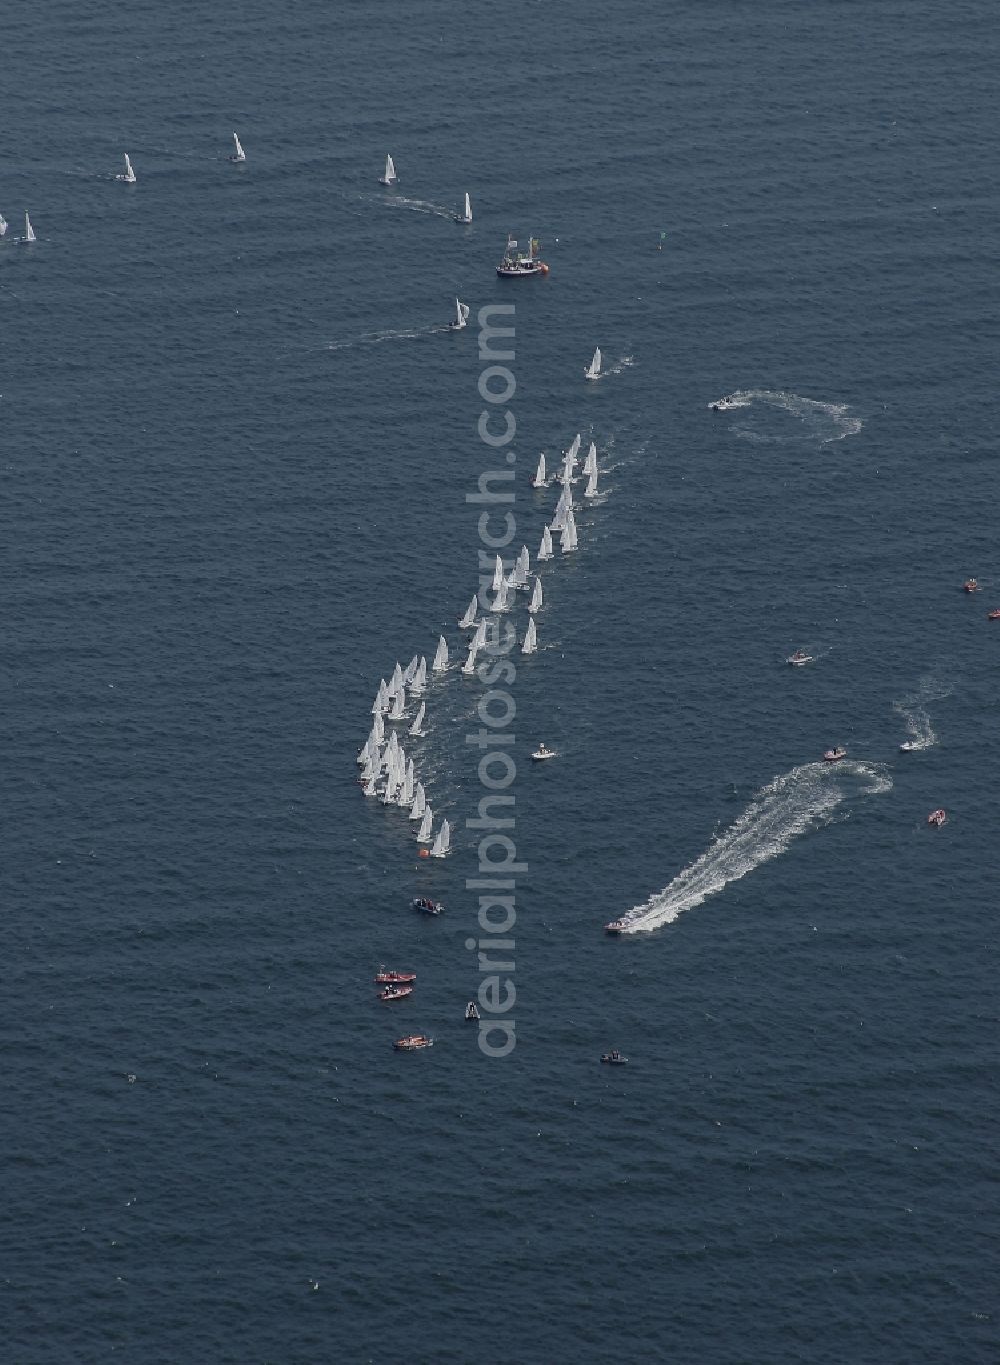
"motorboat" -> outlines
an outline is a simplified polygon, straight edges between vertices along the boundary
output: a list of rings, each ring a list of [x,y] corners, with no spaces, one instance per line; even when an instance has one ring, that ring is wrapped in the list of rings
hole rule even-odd
[[[538,239],[530,238],[528,252],[518,252],[517,240],[509,236],[503,257],[496,267],[497,276],[509,278],[538,275],[547,275],[550,267],[536,254],[540,248]]]
[[[947,817],[944,809],[939,808],[930,813],[927,818],[927,824],[932,826],[941,827],[946,821]]]
[[[847,750],[841,747],[828,750],[823,754],[823,760],[827,762],[836,762],[841,760],[846,756]]]
[[[389,985],[379,992],[377,998],[381,1001],[390,1001],[407,997],[413,993],[414,988],[412,985],[401,984],[397,985]]]
[[[531,755],[532,761],[539,762],[548,760],[557,756],[556,751],[550,750],[543,742],[539,746]]]
[[[393,1045],[394,1050],[403,1051],[408,1051],[424,1049],[433,1045],[434,1040],[424,1035],[409,1035],[396,1040]]]
[[[464,1016],[466,1021],[479,1021],[481,1016],[475,1001],[469,1001],[466,1006]]]
[[[429,898],[425,897],[418,897],[413,900],[412,907],[422,913],[433,916],[440,915],[444,910],[443,904],[436,902]]]
[[[620,1065],[627,1064],[628,1058],[624,1057],[618,1049],[613,1049],[607,1053],[601,1055],[600,1061],[605,1064]]]
[[[803,666],[813,661],[813,656],[809,656],[800,650],[797,650],[785,660],[789,665],[798,667]]]
[[[991,611],[987,614],[989,620],[1000,620],[1000,608]]]
[[[379,972],[374,976],[374,984],[404,984],[413,983],[416,979],[416,973],[401,972],[380,968]]]
[[[966,580],[963,586],[963,590],[967,593],[973,593],[979,591],[979,586],[977,581],[974,577]]]
[[[627,926],[625,919],[618,919],[612,921],[605,925],[605,932],[611,935],[616,936],[622,934],[625,930]]]
[[[916,751],[921,747],[916,740],[908,740],[903,742],[899,746],[899,750],[902,752],[911,752]]]

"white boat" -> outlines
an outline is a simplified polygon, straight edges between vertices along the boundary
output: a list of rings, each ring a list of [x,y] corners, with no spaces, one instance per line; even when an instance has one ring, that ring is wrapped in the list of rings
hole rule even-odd
[[[408,731],[409,735],[416,737],[422,737],[425,733],[423,726],[426,710],[426,704],[421,702],[416,716]]]
[[[388,686],[386,682],[383,678],[380,682],[379,688],[371,709],[373,715],[380,718],[387,709],[389,705]]]
[[[572,490],[569,484],[563,486],[562,492],[556,506],[550,526],[553,533],[560,532],[564,529],[567,518],[573,512]]]
[[[549,526],[546,526],[543,531],[540,547],[537,557],[540,561],[548,560],[553,558],[552,537]]]
[[[814,661],[813,656],[808,656],[802,650],[797,650],[785,660],[791,666],[801,667]]]
[[[578,546],[578,540],[575,519],[571,510],[567,515],[566,523],[560,534],[560,541],[561,551],[565,553],[576,550]]]
[[[487,626],[487,622],[484,618],[478,624],[472,643],[478,650],[484,648],[486,643]]]
[[[539,745],[538,749],[531,754],[531,759],[536,762],[545,761],[553,758],[557,756],[556,752],[548,749],[544,742]]]
[[[409,816],[409,820],[418,820],[422,818],[426,807],[426,799],[424,789],[422,783],[417,782],[414,794],[414,797]]]
[[[421,656],[417,671],[414,677],[410,691],[412,696],[419,696],[425,691],[427,679],[427,665],[425,656]]]
[[[6,234],[8,226],[6,221],[0,213],[0,237],[2,237]]]
[[[527,582],[530,569],[530,555],[527,546],[522,545],[518,558],[517,564],[518,570],[518,586],[522,588],[527,588]]]
[[[446,670],[448,662],[448,648],[446,638],[441,634],[431,667],[432,672],[442,672]]]
[[[545,455],[544,452],[540,454],[535,475],[532,481],[532,487],[537,489],[546,487],[546,472]]]
[[[444,858],[450,850],[450,826],[448,820],[444,819],[441,825],[436,838],[430,851],[430,856],[434,858]]]
[[[507,583],[505,579],[501,584],[495,596],[491,610],[494,612],[507,612],[510,608]]]
[[[587,454],[582,469],[583,475],[588,476],[597,471],[597,450],[596,443],[591,441],[589,445]]]
[[[115,176],[115,180],[131,184],[136,183],[136,177],[128,154],[124,154],[125,171]]]
[[[497,275],[506,278],[549,274],[549,266],[538,257],[540,245],[537,239],[530,239],[527,253],[518,253],[518,241],[508,236],[504,256],[496,268]]]
[[[564,458],[563,467],[558,477],[561,484],[565,487],[569,486],[574,481],[573,477],[575,469],[575,461],[567,454]]]
[[[405,776],[396,797],[397,804],[410,808],[414,798],[414,773],[412,760],[408,763]]]
[[[478,634],[470,644],[467,659],[463,665],[461,671],[464,676],[473,676],[475,671],[475,663],[476,657],[479,651],[478,638]]]
[[[536,577],[534,583],[532,594],[528,607],[529,613],[534,614],[541,608],[543,597],[541,579]]]
[[[374,797],[377,793],[375,779],[373,775],[364,783],[363,790],[363,795],[366,797]]]
[[[451,330],[459,330],[464,329],[467,325],[470,312],[470,306],[461,302],[457,297],[455,301],[456,307],[456,318],[450,325]]]
[[[920,747],[919,742],[912,740],[908,740],[900,744],[899,748],[901,752],[909,752],[918,751]]]
[[[493,577],[491,584],[491,591],[495,593],[499,590],[504,581],[504,575],[503,564],[501,556],[497,554],[496,558]]]
[[[417,843],[431,843],[432,835],[433,814],[431,806],[426,804],[416,836]]]
[[[393,697],[391,707],[386,717],[390,721],[398,721],[404,718],[405,702],[405,688],[401,687],[399,691]]]
[[[374,713],[372,728],[370,734],[372,739],[376,746],[380,746],[384,740],[384,723],[381,711]]]
[[[393,699],[400,690],[404,687],[404,683],[402,669],[400,664],[397,659],[388,687],[388,698]]]
[[[529,655],[537,652],[537,648],[536,629],[534,617],[530,617],[529,622],[521,648],[521,653],[525,655]]]
[[[391,155],[387,155],[384,174],[378,182],[389,187],[397,181],[397,177]]]
[[[474,595],[468,608],[463,616],[458,623],[460,628],[469,628],[475,624],[478,607],[478,596]]]
[[[470,197],[466,191],[464,198],[464,213],[460,216],[456,215],[456,221],[461,224],[469,225],[473,221]]]
[[[571,457],[575,465],[581,443],[581,435],[577,433],[566,454]]]
[[[246,161],[246,157],[239,138],[236,132],[233,132],[234,148],[234,154],[228,159],[234,163],[241,163]]]
[[[409,686],[412,682],[417,674],[419,663],[419,657],[415,654],[403,672],[402,677],[402,681],[405,686]]]
[[[28,213],[25,211],[25,233],[24,238],[25,242],[32,243],[36,241],[36,237],[31,225]]]
[[[602,360],[600,348],[596,348],[590,364],[585,371],[585,377],[589,380],[598,380],[601,376],[601,366]]]
[[[596,469],[589,474],[587,485],[584,491],[584,499],[592,499],[598,495],[598,489],[597,485],[598,475]]]

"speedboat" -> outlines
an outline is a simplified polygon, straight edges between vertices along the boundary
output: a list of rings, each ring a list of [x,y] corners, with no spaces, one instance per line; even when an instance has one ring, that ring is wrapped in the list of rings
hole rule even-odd
[[[609,1052],[601,1055],[600,1059],[602,1063],[617,1065],[623,1065],[627,1063],[628,1059],[622,1055],[618,1049],[613,1049]]]
[[[464,1016],[466,1021],[478,1021],[480,1018],[480,1013],[475,1001],[469,1001],[466,1006]]]
[[[541,743],[536,751],[531,754],[532,761],[539,762],[551,759],[557,756],[556,752],[548,749],[544,743]]]
[[[414,989],[413,985],[388,985],[377,994],[380,1001],[389,1001],[404,998],[412,994]]]
[[[901,743],[899,747],[901,752],[910,752],[917,751],[920,746],[916,740],[908,740]]]
[[[813,656],[808,656],[802,650],[797,650],[785,660],[790,666],[803,666],[813,661]]]
[[[418,1050],[432,1046],[434,1040],[424,1035],[409,1035],[395,1041],[393,1045],[394,1050],[405,1051]]]
[[[928,815],[926,824],[938,827],[942,826],[946,821],[947,817],[944,809],[939,808]]]
[[[611,935],[619,935],[625,931],[627,922],[623,919],[618,919],[612,921],[605,925],[605,932]]]
[[[549,266],[536,255],[539,248],[538,239],[530,238],[528,252],[516,254],[518,245],[515,239],[508,237],[504,255],[496,270],[498,276],[509,278],[534,275],[548,275]]]
[[[405,984],[414,982],[416,979],[416,973],[400,972],[381,968],[374,978],[374,984]]]
[[[834,762],[839,761],[846,756],[847,750],[841,747],[828,750],[822,755],[825,762]]]
[[[963,585],[963,590],[967,593],[973,593],[979,590],[979,586],[977,580],[974,578],[969,578]]]
[[[988,620],[996,620],[1000,619],[1000,609],[994,609],[988,613]]]
[[[417,897],[412,902],[413,908],[425,914],[434,916],[439,915],[443,912],[444,908],[443,904],[435,902],[431,899],[426,897]]]

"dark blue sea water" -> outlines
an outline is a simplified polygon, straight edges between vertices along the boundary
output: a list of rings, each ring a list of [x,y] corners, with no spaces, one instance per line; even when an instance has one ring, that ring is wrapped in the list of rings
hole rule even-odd
[[[79,5],[50,0],[5,14],[0,248],[2,493],[3,1246],[0,1359],[22,1365],[92,1362],[677,1362],[681,1365],[972,1365],[997,1359],[996,936],[998,707],[997,412],[997,15],[984,1],[857,4],[443,3]],[[482,686],[452,674],[431,697],[422,760],[434,806],[457,826],[452,858],[420,866],[406,819],[360,797],[354,760],[379,678],[454,627],[477,581],[477,511],[464,501],[489,457],[479,437],[477,309],[515,301],[518,536],[534,551],[553,498],[527,486],[539,450],[555,454],[579,431],[598,442],[606,500],[579,516],[580,549],[547,567],[538,656],[517,665],[516,695],[517,1049],[503,1061],[484,1058],[460,1014],[476,988],[473,836],[462,828],[481,792],[465,736]],[[541,237],[549,278],[503,283],[493,271],[507,231]],[[382,961],[419,972],[412,1000],[376,1006],[370,976]],[[663,926],[611,940],[601,926],[653,898]],[[589,386],[581,373],[597,343],[621,371]],[[434,1050],[402,1057],[389,1044],[408,1030],[434,1034]],[[903,703],[935,743],[904,756],[905,720]],[[474,308],[469,330],[442,334],[457,294]],[[436,922],[406,908],[416,889],[446,901]],[[706,405],[737,389],[757,396],[723,414]],[[389,151],[401,177],[392,193],[375,183]],[[835,772],[815,764],[838,741],[851,755]],[[540,738],[561,754],[539,769],[526,760]],[[801,671],[781,662],[799,645],[817,657]],[[597,1063],[612,1044],[632,1059],[619,1070]],[[469,190],[473,227],[447,220]],[[113,182],[128,150],[139,183]],[[226,163],[237,128],[249,160]],[[18,243],[27,208],[38,242]]]

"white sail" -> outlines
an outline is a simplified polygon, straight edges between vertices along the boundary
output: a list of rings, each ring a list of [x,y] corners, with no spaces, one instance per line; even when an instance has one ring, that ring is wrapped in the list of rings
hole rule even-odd
[[[565,487],[573,482],[573,476],[575,468],[575,461],[567,454],[564,458],[564,462],[563,467],[558,477],[561,484]]]
[[[540,547],[537,558],[541,561],[548,560],[553,557],[552,539],[550,529],[547,525],[543,531]]]
[[[509,610],[509,604],[507,581],[503,579],[495,596],[492,608],[492,612],[504,612]]]
[[[36,240],[35,234],[30,223],[29,215],[25,211],[25,235],[24,240],[29,243],[37,241]]]
[[[126,183],[136,183],[136,177],[128,154],[124,154],[125,170],[123,178]]]
[[[411,695],[418,696],[424,692],[426,687],[427,673],[427,665],[425,656],[421,656],[416,672],[413,678],[410,690]]]
[[[402,676],[403,683],[407,686],[412,682],[416,675],[419,665],[419,657],[415,654],[404,670]]]
[[[386,747],[386,757],[393,760],[398,754],[400,750],[399,742],[396,732],[391,732],[389,740]]]
[[[581,435],[578,433],[574,438],[569,449],[566,453],[572,460],[575,465],[581,443]]]
[[[239,138],[234,130],[233,135],[235,151],[232,160],[235,162],[245,162],[246,157]]]
[[[560,532],[564,527],[568,513],[572,510],[572,493],[569,485],[564,485],[563,489],[556,507],[551,524],[551,532]]]
[[[527,581],[530,570],[530,554],[526,546],[522,546],[521,550],[518,557],[518,564],[519,586],[523,587],[527,587]]]
[[[363,793],[365,797],[374,797],[376,793],[375,779],[373,775],[365,783],[363,787]]]
[[[392,156],[387,154],[384,175],[381,179],[380,183],[387,185],[393,184],[397,179]]]
[[[531,597],[528,609],[530,613],[534,614],[541,608],[543,597],[541,579],[536,577],[535,579]]]
[[[464,196],[464,215],[458,220],[464,224],[468,224],[472,222],[472,217],[471,200],[467,191]]]
[[[468,628],[475,624],[478,605],[478,596],[474,595],[468,608],[458,624],[463,629]]]
[[[600,376],[601,366],[602,360],[600,348],[596,348],[591,362],[585,371],[585,377],[589,380],[597,380]]]
[[[470,313],[470,309],[469,305],[463,303],[456,297],[455,301],[456,307],[456,316],[455,320],[451,325],[454,330],[460,330],[466,327]]]
[[[426,704],[421,702],[416,716],[408,731],[411,736],[420,737],[425,733],[423,729],[423,723],[426,711]]]
[[[496,558],[491,588],[494,593],[498,591],[504,581],[504,577],[503,564],[501,556],[497,554]]]
[[[536,627],[534,617],[530,618],[521,649],[522,654],[528,655],[537,652],[536,633]]]
[[[566,522],[560,535],[560,543],[562,552],[567,553],[577,548],[577,536],[574,517],[571,510],[567,516]]]
[[[447,819],[443,819],[436,838],[430,852],[430,856],[436,858],[442,858],[446,856],[450,849],[450,827]]]
[[[413,801],[408,819],[417,820],[422,818],[426,805],[426,801],[424,789],[422,783],[417,782],[414,794]]]
[[[467,659],[462,668],[463,675],[470,676],[474,675],[476,657],[479,650],[478,637],[478,632],[470,644]]]
[[[406,773],[397,798],[398,804],[409,808],[412,804],[414,798],[415,776],[413,763],[411,759],[407,765]]]
[[[542,488],[546,486],[546,471],[545,456],[544,452],[540,454],[535,475],[532,481],[532,487],[537,488]]]
[[[405,688],[401,687],[399,691],[394,695],[391,708],[388,713],[388,719],[391,721],[397,721],[402,719],[404,715],[405,703]]]
[[[486,643],[487,623],[484,619],[479,622],[474,638],[471,643],[478,649],[482,649]]]
[[[372,714],[376,716],[381,716],[384,711],[388,709],[389,702],[387,682],[383,679],[381,679],[378,692],[371,708]]]
[[[8,228],[8,224],[0,213],[0,238],[6,234]]]
[[[400,664],[397,659],[388,687],[388,696],[392,700],[404,686],[403,672]]]
[[[380,746],[384,740],[384,725],[382,713],[379,711],[374,714],[372,728],[370,733],[370,737],[376,746]]]
[[[596,468],[590,473],[584,493],[584,497],[588,499],[596,497],[598,493],[597,483],[598,477]]]
[[[442,672],[446,670],[448,662],[448,648],[446,638],[441,634],[431,667],[433,672]]]
[[[588,476],[597,470],[597,450],[596,443],[591,441],[589,445],[587,454],[583,466],[583,474]]]
[[[430,805],[425,805],[423,816],[416,837],[417,841],[421,843],[426,843],[431,842],[432,836],[433,812]]]

